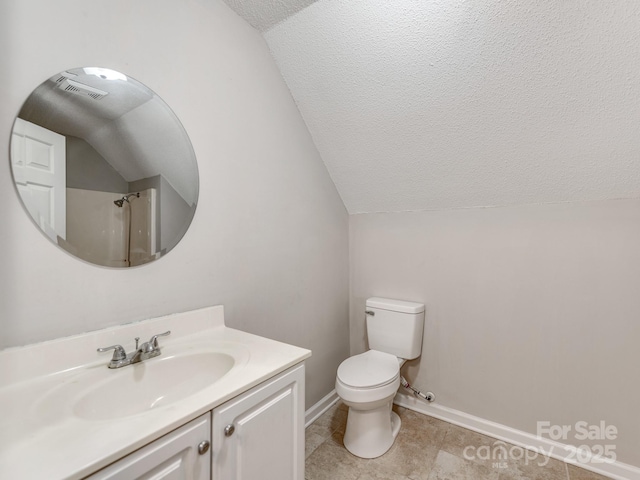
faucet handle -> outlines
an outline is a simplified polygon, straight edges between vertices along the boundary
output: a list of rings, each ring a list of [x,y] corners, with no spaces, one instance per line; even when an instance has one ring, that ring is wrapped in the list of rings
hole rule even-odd
[[[102,353],[113,349],[114,351],[112,359],[112,362],[115,362],[125,360],[127,355],[124,349],[121,345],[114,345],[108,347],[98,348],[96,352]]]
[[[152,346],[153,349],[157,349],[159,346],[157,339],[157,337],[162,336],[167,336],[171,334],[171,330],[163,333],[154,335],[151,338],[148,343]]]

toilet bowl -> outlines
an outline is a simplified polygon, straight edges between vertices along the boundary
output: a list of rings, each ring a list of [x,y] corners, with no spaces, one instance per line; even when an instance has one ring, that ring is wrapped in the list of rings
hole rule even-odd
[[[336,392],[349,409],[343,442],[348,451],[361,458],[375,458],[385,453],[392,445],[400,429],[401,422],[399,417],[391,410],[393,399],[400,385],[399,358],[387,353],[371,350],[362,354],[351,357],[343,362],[338,369],[336,381]]]
[[[343,442],[348,451],[360,458],[375,458],[385,453],[392,446],[401,426],[400,418],[391,410],[393,399],[400,385],[400,368],[407,359],[415,359],[421,354],[425,304],[373,297],[366,301],[367,329],[370,351],[353,356],[343,361],[338,368],[336,379],[336,393],[349,408],[346,427]]]

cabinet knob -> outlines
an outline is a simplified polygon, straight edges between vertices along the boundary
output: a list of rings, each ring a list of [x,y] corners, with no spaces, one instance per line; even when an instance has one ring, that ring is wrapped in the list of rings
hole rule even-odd
[[[203,441],[198,444],[198,453],[201,455],[203,455],[207,453],[210,447],[210,442],[205,440],[206,441]]]
[[[233,424],[228,424],[224,429],[224,433],[226,437],[233,435],[235,428]]]

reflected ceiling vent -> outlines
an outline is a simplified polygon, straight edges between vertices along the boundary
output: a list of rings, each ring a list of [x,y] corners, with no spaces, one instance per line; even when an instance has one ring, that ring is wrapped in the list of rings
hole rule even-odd
[[[50,80],[57,84],[61,83],[67,79],[72,79],[78,76],[76,74],[66,71],[64,71],[55,76],[50,78]]]
[[[95,100],[99,100],[108,95],[108,92],[83,84],[75,80],[71,79],[77,75],[67,72],[63,72],[52,78],[53,81],[58,84],[58,88],[67,92],[83,96],[89,97]]]

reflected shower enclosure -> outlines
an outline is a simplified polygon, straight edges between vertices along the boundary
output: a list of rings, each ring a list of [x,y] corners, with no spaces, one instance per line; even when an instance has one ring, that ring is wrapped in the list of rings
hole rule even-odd
[[[157,216],[157,189],[151,188],[133,193],[126,194],[79,189],[67,188],[67,210],[70,214],[67,223],[67,241],[60,245],[80,258],[95,264],[113,267],[125,267],[142,265],[156,258],[158,241]]]

